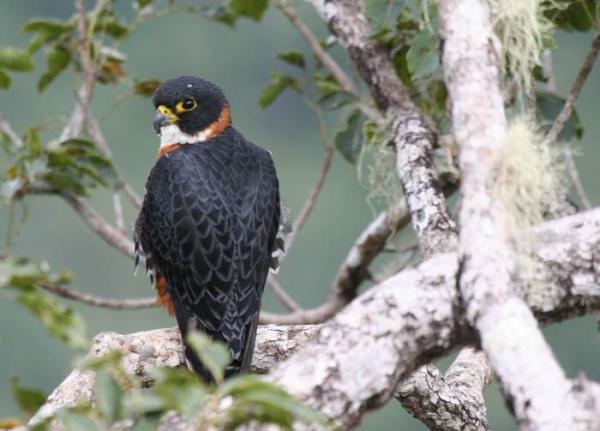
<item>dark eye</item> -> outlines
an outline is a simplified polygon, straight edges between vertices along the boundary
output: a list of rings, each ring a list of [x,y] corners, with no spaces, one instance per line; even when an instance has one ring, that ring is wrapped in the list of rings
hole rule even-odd
[[[193,99],[189,98],[188,98],[183,101],[182,105],[184,109],[188,110],[192,109],[195,105],[195,101]]]

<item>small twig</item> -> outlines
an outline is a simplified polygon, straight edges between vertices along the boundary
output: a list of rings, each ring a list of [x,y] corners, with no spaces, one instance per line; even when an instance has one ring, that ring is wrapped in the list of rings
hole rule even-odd
[[[109,223],[86,202],[73,194],[62,191],[60,189],[41,187],[32,187],[26,191],[33,194],[52,194],[61,196],[80,216],[92,230],[106,242],[117,249],[130,258],[134,258],[135,255],[133,242],[120,231]]]
[[[114,214],[115,212],[115,225],[121,232],[125,232],[125,226],[123,212],[122,202],[120,194],[116,192],[112,195]]]
[[[591,70],[600,50],[600,33],[599,31],[593,40],[590,51],[587,56],[579,72],[575,81],[572,86],[563,108],[555,120],[552,126],[544,138],[544,144],[548,146],[552,144],[557,140],[558,136],[571,116],[575,105],[575,103]]]
[[[370,264],[385,246],[388,239],[393,236],[396,232],[409,224],[410,220],[405,203],[401,202],[380,215],[365,228],[345,258],[332,285],[328,299],[320,305],[314,308],[282,315],[266,312],[261,312],[260,323],[287,324],[308,324],[321,323],[329,319],[348,304],[356,295],[359,287],[369,276],[368,268]]]
[[[5,117],[0,113],[0,130],[7,135],[17,149],[23,146],[23,141],[19,136],[14,130],[11,125]]]
[[[340,67],[337,63],[322,47],[317,37],[312,32],[300,19],[293,8],[288,4],[286,0],[276,0],[275,4],[282,12],[305,40],[310,48],[318,59],[323,65],[327,69],[346,92],[358,97],[360,96],[360,91],[354,83]]]
[[[141,208],[142,204],[142,200],[141,198],[133,189],[128,183],[123,180],[120,180],[119,185],[122,189],[125,194],[125,195],[135,207],[137,209]]]
[[[335,146],[328,136],[325,123],[319,107],[307,100],[307,102],[315,114],[321,140],[324,146],[324,154],[316,181],[310,191],[298,216],[295,220],[293,224],[292,230],[286,241],[286,248],[287,254],[280,258],[280,265],[288,254],[300,231],[311,213],[322,190],[328,173],[330,168],[335,150]]]
[[[278,300],[290,311],[301,311],[302,309],[299,305],[287,292],[280,284],[274,275],[270,273],[267,279],[267,284],[271,289]]]
[[[102,298],[88,294],[74,291],[64,287],[44,284],[39,287],[59,297],[96,307],[115,309],[121,310],[126,309],[136,309],[149,308],[157,306],[156,299],[151,297],[145,298],[129,298],[125,299],[111,298]]]
[[[60,139],[62,141],[78,136],[81,132],[86,118],[89,104],[91,100],[95,81],[95,62],[91,56],[91,40],[96,19],[103,7],[103,2],[99,1],[92,15],[90,22],[90,27],[92,31],[88,33],[88,28],[86,22],[85,0],[75,0],[75,7],[77,19],[77,27],[79,35],[78,48],[84,75],[84,79],[77,93],[77,102],[72,114],[62,131]]]

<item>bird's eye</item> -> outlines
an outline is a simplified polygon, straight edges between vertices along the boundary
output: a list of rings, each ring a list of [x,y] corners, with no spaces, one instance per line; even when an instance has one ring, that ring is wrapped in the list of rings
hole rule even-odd
[[[176,108],[177,111],[180,112],[190,111],[194,109],[197,105],[196,101],[192,98],[187,97],[189,98],[186,98],[182,101],[177,103]]]

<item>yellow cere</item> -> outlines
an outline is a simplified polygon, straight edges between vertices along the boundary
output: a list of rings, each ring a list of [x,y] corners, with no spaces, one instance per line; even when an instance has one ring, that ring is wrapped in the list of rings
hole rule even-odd
[[[159,112],[169,119],[172,123],[178,120],[178,116],[172,112],[172,110],[164,105],[159,105],[157,109],[159,110]]]

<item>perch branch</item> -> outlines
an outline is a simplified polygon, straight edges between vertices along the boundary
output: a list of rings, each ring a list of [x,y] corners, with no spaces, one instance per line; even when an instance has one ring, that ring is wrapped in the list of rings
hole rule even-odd
[[[259,327],[256,353],[253,362],[256,371],[272,370],[268,377],[325,414],[341,429],[353,429],[365,414],[381,406],[396,393],[398,382],[416,368],[464,344],[476,342],[473,332],[468,329],[459,306],[460,297],[457,289],[458,261],[455,252],[436,256],[415,268],[401,273],[363,294],[327,323],[319,327]],[[595,210],[544,224],[537,229],[537,261],[536,282],[546,287],[526,292],[527,302],[543,325],[585,314],[600,307],[600,266],[593,264],[600,259],[600,210]],[[150,383],[147,370],[155,365],[181,366],[183,362],[178,331],[171,328],[128,335],[104,334],[96,337],[91,354],[102,354],[114,348],[124,351],[126,368]],[[91,399],[94,380],[75,370],[51,395],[45,407],[34,417],[38,420],[60,407]],[[570,391],[577,399],[587,400],[589,409],[600,414],[597,386],[584,380],[574,382]],[[487,370],[481,370],[476,376],[487,376]],[[292,357],[273,366],[292,352]],[[457,378],[446,374],[447,381]],[[447,415],[449,411],[441,409],[440,414]],[[265,338],[271,341],[267,350]],[[439,391],[440,401],[445,394]]]

